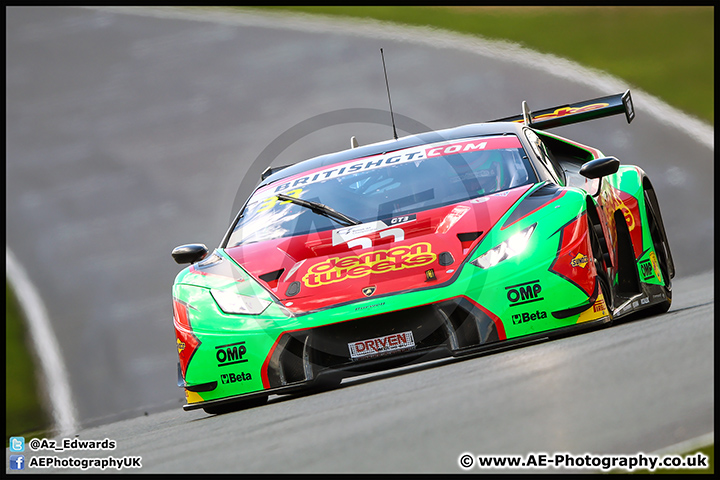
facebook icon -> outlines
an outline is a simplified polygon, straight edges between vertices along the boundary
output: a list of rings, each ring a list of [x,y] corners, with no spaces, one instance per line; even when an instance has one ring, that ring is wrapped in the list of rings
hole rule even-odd
[[[24,468],[24,455],[10,455],[10,469],[13,470],[23,470]]]

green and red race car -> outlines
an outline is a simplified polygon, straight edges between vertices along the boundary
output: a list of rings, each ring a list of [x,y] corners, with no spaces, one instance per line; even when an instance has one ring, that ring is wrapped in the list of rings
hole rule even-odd
[[[186,392],[185,410],[201,408],[212,415],[266,402],[269,396],[311,390],[339,383],[345,377],[447,356],[459,357],[602,325],[635,312],[662,313],[671,307],[674,267],[655,191],[644,170],[603,155],[599,150],[546,132],[548,128],[624,113],[628,123],[635,117],[629,91],[532,113],[523,101],[523,114],[494,121],[413,135],[318,157],[279,169],[270,169],[239,212],[218,248],[211,253],[203,244],[182,245],[172,252],[177,263],[191,264],[179,273],[172,288],[174,321],[179,358],[178,383]]]

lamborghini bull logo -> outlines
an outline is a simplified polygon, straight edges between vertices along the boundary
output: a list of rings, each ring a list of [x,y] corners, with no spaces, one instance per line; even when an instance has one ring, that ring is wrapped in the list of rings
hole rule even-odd
[[[408,246],[400,246],[385,250],[377,250],[357,256],[335,257],[319,263],[310,267],[302,279],[304,284],[309,287],[314,287],[343,281],[350,278],[361,278],[369,275],[425,266],[436,261],[437,255],[431,251],[431,245],[425,241]]]

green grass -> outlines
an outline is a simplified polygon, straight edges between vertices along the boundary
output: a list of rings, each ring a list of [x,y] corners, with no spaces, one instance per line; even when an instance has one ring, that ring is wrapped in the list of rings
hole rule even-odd
[[[714,7],[431,7],[266,7],[276,11],[281,10],[353,17],[364,17],[419,26],[429,26],[496,39],[511,41],[540,52],[549,53],[575,61],[583,65],[605,71],[628,82],[628,86],[639,88],[690,114],[710,123],[714,123]]]
[[[7,282],[6,283],[6,444],[10,436],[21,436],[48,429],[50,424],[48,415],[43,409],[40,399],[35,372],[34,358],[29,349],[27,335],[23,319],[20,313],[17,302]]]

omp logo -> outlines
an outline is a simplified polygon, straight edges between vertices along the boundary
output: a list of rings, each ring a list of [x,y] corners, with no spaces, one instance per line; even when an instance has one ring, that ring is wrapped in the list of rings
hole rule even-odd
[[[510,307],[542,300],[545,299],[539,296],[542,290],[539,280],[535,281],[529,282],[508,287],[506,287],[507,293],[507,298],[511,306]]]
[[[178,349],[178,353],[181,353],[185,348],[186,344],[179,339],[176,339],[177,349]]]
[[[343,281],[349,278],[361,278],[374,273],[383,273],[411,268],[418,268],[434,262],[438,256],[431,251],[431,245],[425,241],[409,246],[401,246],[385,250],[377,250],[357,256],[352,256],[331,258],[310,267],[302,279],[304,284],[309,287],[314,287]]]
[[[242,358],[246,352],[245,341],[237,342],[237,343],[219,346],[216,347],[216,358],[218,362],[218,366],[224,366],[247,362],[247,359]]]
[[[512,317],[513,324],[516,325],[536,320],[543,319],[547,318],[547,313],[544,311],[537,311],[534,313],[529,313],[525,312],[521,314],[513,314]]]
[[[640,268],[641,274],[644,280],[650,279],[651,278],[655,276],[654,270],[650,260],[647,260],[640,263]]]
[[[239,382],[252,380],[251,374],[243,372],[239,372],[241,373],[235,374],[236,373],[221,374],[221,384],[227,384]]]

